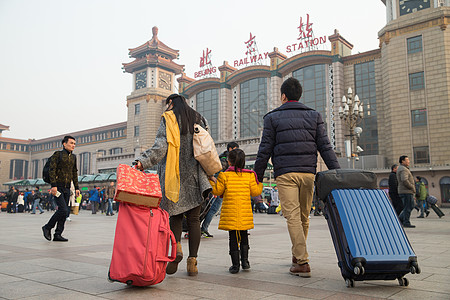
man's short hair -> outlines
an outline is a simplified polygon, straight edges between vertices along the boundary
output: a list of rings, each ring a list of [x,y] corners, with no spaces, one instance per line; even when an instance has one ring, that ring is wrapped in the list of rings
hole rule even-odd
[[[281,94],[285,94],[288,100],[292,100],[297,101],[299,100],[302,94],[302,87],[300,83],[296,78],[291,77],[287,79],[286,79],[281,86],[280,91],[281,89]]]
[[[401,156],[400,155],[399,162],[401,165],[403,161],[407,158],[409,157],[405,155]]]
[[[67,135],[67,136],[64,137],[62,141],[62,144],[67,143],[69,139],[71,139],[75,140],[76,139],[72,136]]]
[[[239,145],[235,142],[231,142],[227,144],[227,150],[229,151],[230,149],[239,148]]]
[[[416,176],[417,180],[420,181],[421,181],[422,177],[420,176]]]
[[[391,167],[391,171],[393,172],[394,170],[398,165],[397,164],[393,164]]]
[[[39,190],[39,186],[35,186],[35,189],[38,190]]]

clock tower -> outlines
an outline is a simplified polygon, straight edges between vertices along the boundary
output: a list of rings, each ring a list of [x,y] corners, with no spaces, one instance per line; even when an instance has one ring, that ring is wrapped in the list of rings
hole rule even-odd
[[[172,60],[178,59],[179,51],[171,48],[160,41],[158,37],[158,28],[153,26],[152,31],[153,35],[152,39],[140,46],[135,48],[129,49],[129,56],[134,59],[132,62],[123,64],[123,71],[133,75],[132,80],[132,92],[127,98],[128,115],[127,122],[127,138],[128,152],[134,152],[138,154],[144,150],[152,146],[158,129],[160,124],[161,116],[165,107],[165,100],[169,95],[173,93],[174,87],[175,75],[183,73],[184,66],[176,63]]]

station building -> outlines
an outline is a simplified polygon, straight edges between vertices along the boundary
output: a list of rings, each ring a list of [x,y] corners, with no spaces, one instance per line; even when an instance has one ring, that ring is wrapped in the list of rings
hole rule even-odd
[[[132,61],[123,64],[123,70],[131,74],[134,87],[127,99],[128,118],[125,122],[73,133],[76,138],[79,169],[80,175],[111,171],[120,163],[130,163],[136,155],[152,145],[165,106],[164,99],[175,90],[178,81],[178,91],[188,99],[190,105],[202,114],[208,121],[219,151],[223,151],[229,141],[236,141],[246,153],[250,164],[256,157],[263,126],[263,115],[280,105],[280,86],[287,77],[296,77],[303,85],[303,95],[300,101],[320,112],[326,124],[328,135],[343,168],[353,167],[372,170],[377,173],[380,187],[385,189],[392,164],[397,163],[401,155],[409,155],[413,174],[424,178],[430,194],[438,196],[443,205],[450,205],[450,126],[448,120],[450,116],[450,28],[450,4],[448,0],[409,1],[383,0],[386,7],[386,25],[378,32],[379,48],[352,55],[353,45],[336,30],[327,38],[331,50],[310,49],[287,57],[287,49],[274,48],[268,55],[269,64],[250,65],[238,68],[235,63],[224,62],[218,69],[220,76],[195,80],[185,75],[183,66],[176,63],[179,53],[159,40],[157,27],[153,28],[153,38],[140,46],[129,50]],[[25,141],[1,138],[0,152],[2,163],[0,167],[0,181],[4,182],[23,177],[40,177],[45,160],[60,147],[61,136],[38,140]],[[363,129],[356,143],[362,150],[357,157],[346,158],[345,143],[350,132],[337,113],[350,86],[363,102],[364,116],[358,126]],[[321,162],[319,171],[327,168]],[[0,130],[8,129],[5,125]]]

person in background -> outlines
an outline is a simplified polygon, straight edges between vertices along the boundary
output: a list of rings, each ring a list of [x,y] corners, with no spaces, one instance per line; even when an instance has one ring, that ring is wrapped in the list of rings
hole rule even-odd
[[[25,189],[24,198],[24,211],[26,212],[30,212],[32,204],[33,204],[33,202],[29,202],[29,201],[28,197],[31,193],[28,188]]]
[[[106,216],[112,216],[114,215],[113,210],[113,202],[115,191],[115,187],[114,182],[110,182],[110,185],[106,188],[105,193],[105,194],[107,201],[107,205]]]
[[[33,202],[32,213],[30,214],[35,214],[36,212],[36,207],[38,207],[40,214],[44,213],[44,211],[41,206],[40,204],[41,198],[42,200],[42,196],[41,194],[38,185],[37,187],[36,185],[35,190],[32,191],[33,198]]]
[[[418,176],[416,178],[416,182],[418,186],[418,196],[416,200],[417,200],[418,205],[420,212],[420,216],[419,214],[418,218],[424,218],[424,212],[428,218],[429,212],[425,207],[425,202],[428,195],[428,193],[425,185],[423,181],[422,182],[422,177]]]
[[[24,197],[23,193],[20,193],[20,191],[18,196],[17,203],[17,210],[19,213],[23,213],[24,207]]]
[[[14,186],[10,186],[10,188],[8,192],[6,194],[6,199],[8,202],[7,209],[7,213],[12,213],[12,199],[15,192],[15,190]]]
[[[104,187],[100,189],[100,202],[101,214],[103,214],[105,213],[107,208],[106,206],[107,202],[106,195],[106,188],[104,185]]]
[[[414,207],[414,202],[415,186],[414,177],[409,169],[410,161],[408,156],[404,155],[399,157],[399,164],[396,175],[398,183],[398,193],[402,201],[404,207],[402,211],[399,216],[399,219],[403,226],[407,228],[415,228],[415,226],[410,223],[410,218],[411,212]]]
[[[89,196],[90,194],[89,201],[91,204],[91,208],[92,214],[96,214],[97,212],[100,201],[100,192],[98,188],[94,184],[94,188],[89,191]]]
[[[270,206],[278,206],[279,204],[278,187],[276,186],[270,190],[271,197]]]
[[[389,195],[393,206],[397,215],[398,217],[403,209],[403,204],[398,193],[398,183],[396,174],[397,172],[398,166],[399,165],[395,164],[391,166],[391,174],[390,172],[388,183],[389,181]]]
[[[14,188],[14,193],[12,194],[11,203],[11,213],[16,213],[17,209],[17,203],[20,192],[19,191],[17,188]]]

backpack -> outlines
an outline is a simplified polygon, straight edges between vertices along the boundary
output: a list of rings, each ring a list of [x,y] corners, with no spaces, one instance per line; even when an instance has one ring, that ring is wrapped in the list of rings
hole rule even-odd
[[[50,179],[49,173],[50,169],[50,165],[53,155],[47,160],[47,161],[43,168],[43,181],[49,184],[51,184]],[[59,156],[59,161],[61,161],[62,157],[62,151],[59,151],[60,155]]]
[[[198,124],[194,124],[193,144],[194,156],[195,158],[200,164],[208,176],[213,175],[218,172],[222,170],[222,165],[217,152],[214,141],[208,131]]]

